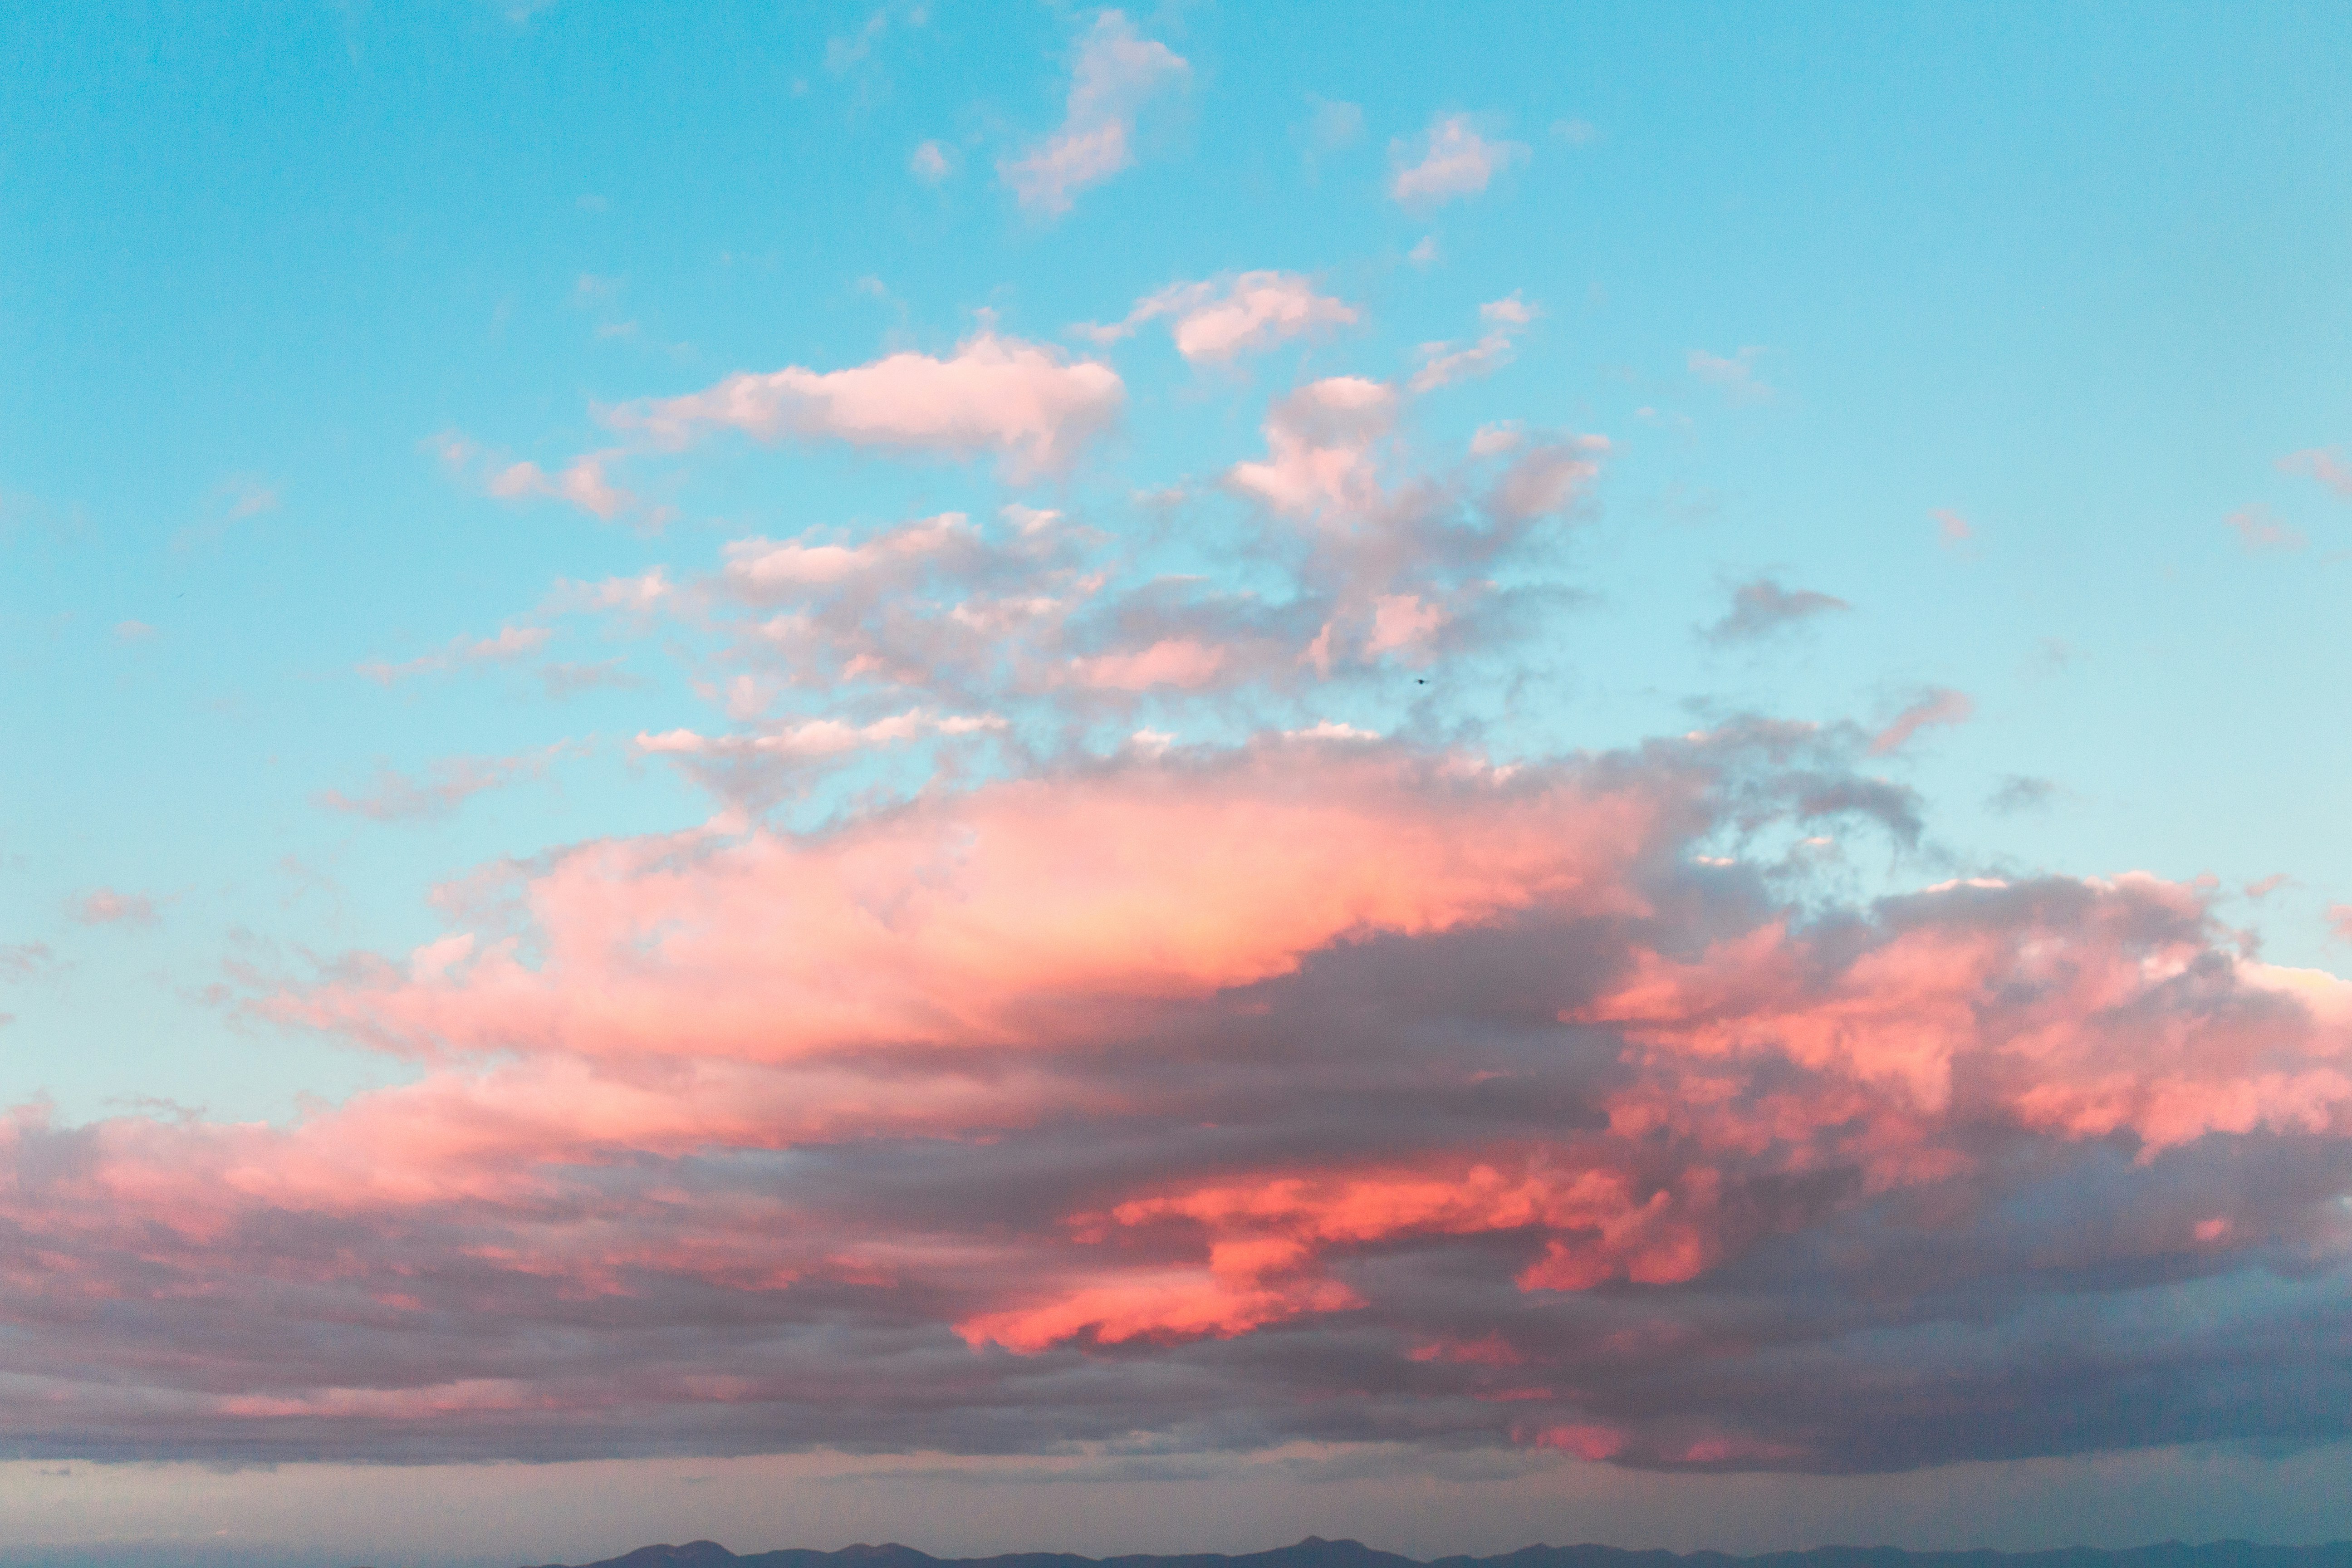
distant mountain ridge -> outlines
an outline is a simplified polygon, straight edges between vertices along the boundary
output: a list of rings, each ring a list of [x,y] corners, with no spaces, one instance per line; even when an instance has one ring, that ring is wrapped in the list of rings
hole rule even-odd
[[[1559,1547],[1535,1545],[1486,1558],[1455,1554],[1425,1562],[1376,1550],[1352,1540],[1329,1541],[1311,1536],[1291,1546],[1243,1554],[1126,1555],[1101,1559],[1052,1552],[1011,1553],[984,1558],[941,1559],[898,1543],[852,1545],[833,1552],[794,1548],[740,1556],[710,1541],[650,1546],[580,1568],[2352,1568],[2352,1541],[2309,1546],[2277,1546],[2234,1541],[2191,1545],[2175,1542],[2123,1550],[2065,1548],[2037,1552],[1913,1552],[1893,1547],[1827,1547],[1743,1556],[1710,1552],[1685,1553],[1590,1545]]]

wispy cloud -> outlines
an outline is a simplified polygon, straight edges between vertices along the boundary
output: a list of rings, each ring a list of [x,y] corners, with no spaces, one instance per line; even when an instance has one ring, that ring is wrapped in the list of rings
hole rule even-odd
[[[387,687],[414,676],[516,662],[539,651],[552,635],[551,628],[512,625],[488,637],[457,637],[439,650],[398,664],[374,659],[358,666],[357,673]]]
[[[1754,404],[1769,401],[1777,395],[1777,389],[1758,378],[1754,373],[1755,361],[1765,351],[1751,345],[1738,350],[1735,355],[1727,358],[1695,349],[1689,352],[1686,362],[1689,372],[1700,380],[1718,388],[1735,404]]]
[[[2341,498],[2352,499],[2352,463],[2339,447],[2300,450],[2277,459],[2276,466],[2281,471],[2308,476]]]
[[[1223,279],[1174,284],[1139,300],[1125,319],[1107,326],[1082,324],[1074,330],[1097,343],[1109,343],[1129,336],[1144,321],[1169,317],[1177,351],[1193,363],[1226,363],[1244,353],[1263,352],[1286,340],[1360,321],[1360,310],[1338,299],[1318,293],[1311,279],[1276,271],[1254,271]]]
[[[1389,188],[1391,198],[1410,207],[1428,207],[1485,192],[1496,175],[1529,155],[1525,144],[1505,140],[1490,140],[1480,134],[1471,116],[1459,114],[1436,118],[1423,135],[1411,142],[1399,141],[1391,145],[1393,167]]]
[[[1735,587],[1729,611],[1702,633],[1706,640],[1719,644],[1752,642],[1824,614],[1850,610],[1847,601],[1817,591],[1786,589],[1769,577],[1760,577]]]
[[[1078,47],[1063,124],[1055,133],[1020,156],[999,163],[999,174],[1024,209],[1052,218],[1068,211],[1076,195],[1127,169],[1135,162],[1132,145],[1137,112],[1153,97],[1189,79],[1190,65],[1163,44],[1140,37],[1121,11],[1102,12]]]
[[[1873,737],[1869,749],[1872,755],[1883,755],[1900,750],[1922,729],[1962,724],[1974,715],[1975,704],[1967,694],[1946,688],[1931,690],[1900,712]]]
[[[159,919],[153,900],[148,895],[100,887],[75,897],[68,904],[68,913],[75,921],[88,925],[151,926]]]

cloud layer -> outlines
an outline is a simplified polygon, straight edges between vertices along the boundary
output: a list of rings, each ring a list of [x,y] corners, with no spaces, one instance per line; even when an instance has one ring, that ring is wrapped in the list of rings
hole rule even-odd
[[[590,842],[472,892],[457,930],[395,963],[359,958],[257,1005],[423,1062],[425,1076],[279,1129],[127,1116],[68,1130],[21,1110],[5,1129],[6,1442],[19,1453],[383,1458],[909,1446],[996,1453],[1134,1435],[1211,1448],[1307,1437],[1544,1446],[1643,1467],[1853,1469],[2206,1437],[2313,1438],[2341,1424],[2344,1191],[2352,1165],[2352,985],[2235,956],[2195,889],[2147,878],[1958,882],[1865,906],[1792,901],[1785,863],[1712,850],[1733,837],[1908,835],[1908,803],[1854,770],[1860,734],[1751,723],[1628,752],[1513,767],[1342,735],[1127,753],[877,809],[811,836],[763,829]]]

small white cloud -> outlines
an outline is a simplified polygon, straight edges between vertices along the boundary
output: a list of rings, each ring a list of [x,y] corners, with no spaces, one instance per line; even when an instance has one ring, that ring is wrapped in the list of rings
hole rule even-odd
[[[1426,269],[1439,258],[1440,251],[1438,242],[1434,235],[1424,236],[1407,254],[1407,260],[1417,268]]]

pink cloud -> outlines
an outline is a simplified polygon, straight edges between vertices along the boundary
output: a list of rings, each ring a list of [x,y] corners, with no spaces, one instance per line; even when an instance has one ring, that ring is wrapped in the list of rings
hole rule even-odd
[[[1196,689],[1214,683],[1228,666],[1229,651],[1202,644],[1194,638],[1163,638],[1138,651],[1097,655],[1074,661],[1073,677],[1083,686],[1125,691],[1140,691],[1159,687]]]
[[[999,174],[1024,209],[1050,217],[1067,212],[1076,193],[1107,180],[1132,165],[1135,117],[1143,105],[1165,89],[1189,79],[1189,63],[1159,42],[1141,38],[1121,11],[1105,10],[1078,47],[1064,121],[1059,130],[1021,156],[999,163]]]
[[[1245,353],[1265,352],[1286,340],[1359,321],[1360,311],[1341,300],[1317,293],[1311,280],[1302,275],[1255,270],[1228,279],[1176,284],[1139,300],[1125,319],[1109,326],[1076,329],[1097,342],[1108,343],[1130,334],[1142,321],[1172,316],[1171,335],[1180,353],[1192,363],[1225,363]]]
[[[1265,426],[1269,450],[1266,461],[1236,463],[1227,471],[1227,483],[1286,516],[1308,518],[1368,503],[1376,497],[1377,484],[1370,448],[1391,427],[1397,405],[1396,391],[1387,384],[1356,377],[1331,377],[1314,382],[1290,394],[1270,411]]]
[[[862,366],[824,374],[794,365],[771,374],[736,374],[702,393],[625,405],[609,416],[615,427],[642,432],[665,447],[682,447],[710,429],[736,429],[770,443],[788,437],[957,455],[996,451],[1017,477],[1066,468],[1086,444],[1114,423],[1124,402],[1124,384],[1109,367],[1095,361],[1070,362],[1056,351],[983,331],[966,340],[946,359],[905,351]]]
[[[154,924],[158,917],[152,900],[145,894],[122,892],[102,887],[74,898],[69,906],[70,917],[82,924],[146,926]]]
[[[2303,549],[2309,542],[2300,531],[2278,522],[2267,509],[2256,506],[2244,508],[2231,513],[2224,520],[2227,526],[2238,534],[2242,545],[2249,553],[2267,551],[2295,551]]]
[[[477,638],[460,636],[437,651],[396,665],[381,659],[369,661],[358,667],[357,673],[387,688],[412,676],[516,662],[539,651],[553,634],[548,627],[509,626],[490,637]]]
[[[1496,174],[1528,155],[1525,144],[1506,141],[1490,141],[1482,136],[1468,115],[1440,116],[1415,143],[1395,142],[1391,151],[1396,165],[1389,186],[1391,198],[1409,206],[1428,206],[1484,192]]]
[[[686,1452],[851,1440],[871,1447],[1004,1451],[1182,1429],[1207,1403],[1274,1441],[1416,1432],[1447,1447],[1522,1445],[1647,1468],[1822,1468],[2049,1451],[2021,1409],[2060,1412],[2071,1447],[2134,1443],[2151,1374],[2199,1387],[2207,1350],[2137,1310],[2144,1279],[2263,1278],[2285,1381],[2330,1380],[2344,1307],[2328,1270],[2303,1289],[2268,1260],[2328,1255],[2352,1148],[2352,984],[2241,956],[2192,887],[2147,878],[1960,880],[1855,907],[1824,888],[1784,904],[1761,870],[1715,855],[1724,830],[1852,821],[1871,797],[1826,731],[1759,724],[1653,743],[1639,752],[1509,766],[1336,732],[1222,751],[1150,746],[860,810],[805,835],[750,825],[573,845],[443,897],[459,924],[399,959],[358,954],[265,999],[263,1011],[414,1056],[419,1075],[281,1126],[129,1114],[65,1129],[37,1107],[0,1119],[0,1274],[52,1397],[0,1417],[12,1439],[123,1453],[491,1458],[603,1451],[609,1423]],[[1949,1341],[1961,1305],[1989,1322],[2048,1328],[2029,1370]],[[2265,1400],[2232,1400],[2216,1437],[2263,1434]],[[719,742],[653,736],[678,756]],[[1857,1322],[1885,1355],[1854,1359]]]
[[[506,500],[541,496],[562,500],[605,521],[638,506],[638,499],[629,491],[611,483],[604,468],[620,454],[614,450],[583,455],[551,478],[536,464],[527,461],[511,464],[488,478],[485,489],[493,496]]]
[[[1974,713],[1974,701],[1964,693],[1938,688],[1904,710],[1873,737],[1869,750],[1874,756],[1890,753],[1903,747],[1923,728],[1957,725],[1967,721]]]
[[[2352,499],[2352,461],[2348,461],[2339,447],[2302,449],[2278,459],[2275,466],[2282,471],[2305,475],[2315,480],[2340,497]]]

